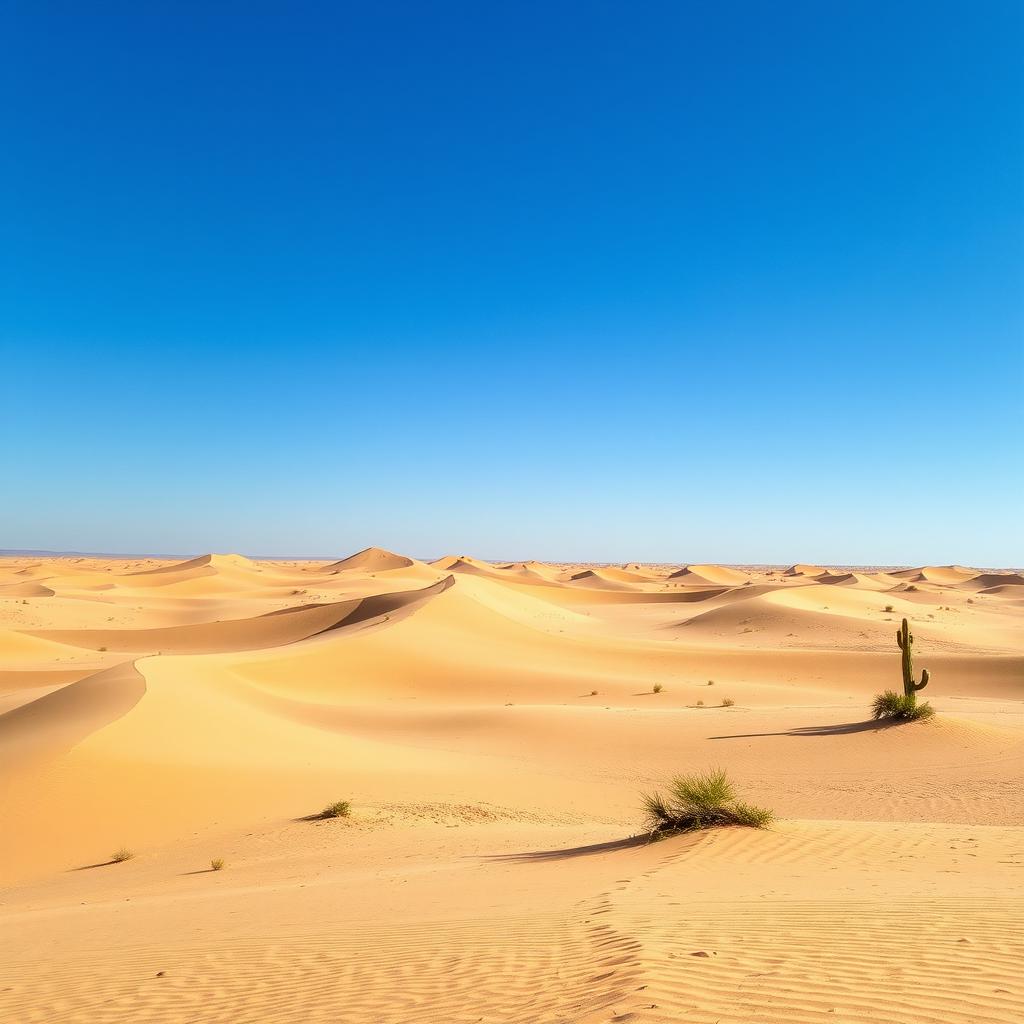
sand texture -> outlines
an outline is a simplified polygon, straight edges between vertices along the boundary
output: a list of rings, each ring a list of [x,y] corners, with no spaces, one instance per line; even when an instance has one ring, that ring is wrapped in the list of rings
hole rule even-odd
[[[235,554],[184,559],[0,558],[0,1021],[10,1024],[185,1022],[379,1022],[385,1024],[692,1022],[699,1024],[1020,1024],[1024,1019],[1024,575],[960,566],[876,567],[501,563],[457,553],[430,561],[374,548],[334,562],[254,561]],[[639,797],[679,773],[723,766],[743,796],[777,813],[771,829],[730,828],[648,841]],[[912,623],[916,669],[929,668],[933,721],[888,726],[869,719],[872,696],[901,686],[895,631],[904,616]],[[316,817],[333,800],[351,801],[349,817]]]

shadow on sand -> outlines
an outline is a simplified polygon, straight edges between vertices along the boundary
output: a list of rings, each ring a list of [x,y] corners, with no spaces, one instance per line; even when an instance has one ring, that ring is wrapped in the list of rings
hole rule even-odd
[[[504,854],[488,856],[482,859],[490,861],[516,863],[555,861],[644,846],[651,841],[646,834],[623,839],[569,848],[512,854]]]
[[[124,862],[120,860],[111,859],[103,862],[99,862],[67,869],[70,872],[75,872],[89,870],[109,866]]]
[[[866,721],[829,725],[801,727],[783,731],[725,735],[708,737],[708,739],[717,740],[779,736],[800,737],[812,737],[845,735],[873,731],[883,731],[904,723],[896,720],[872,720]]]

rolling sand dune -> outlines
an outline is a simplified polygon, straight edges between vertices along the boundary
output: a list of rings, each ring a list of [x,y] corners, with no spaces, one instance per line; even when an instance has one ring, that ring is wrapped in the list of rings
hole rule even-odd
[[[750,577],[741,571],[715,565],[690,565],[670,574],[669,579],[696,585],[718,584],[735,585],[742,585],[749,581]]]
[[[345,559],[331,563],[323,567],[323,572],[344,572],[348,571],[375,572],[386,570],[402,569],[412,567],[416,562],[412,559],[383,549],[371,547]]]
[[[789,576],[806,576],[815,577],[819,576],[827,571],[824,567],[811,564],[802,563],[798,563],[791,566],[785,571],[784,575]]]
[[[875,1022],[949,1024],[1024,1021],[1021,873],[1024,869],[1024,576],[950,565],[886,572],[796,564],[787,570],[500,563],[453,555],[428,564],[376,547],[333,563],[261,562],[235,555],[178,560],[4,559],[0,575],[0,1020],[15,1022],[576,1022]],[[641,833],[640,796],[676,773],[723,765],[744,796],[777,812],[771,830],[725,829],[649,843]],[[901,684],[894,633],[903,615],[913,622],[916,666],[930,668],[935,721],[893,726],[867,717],[872,695]],[[315,813],[339,798],[352,801],[351,817],[322,820]],[[110,855],[124,845],[136,856],[119,864]]]

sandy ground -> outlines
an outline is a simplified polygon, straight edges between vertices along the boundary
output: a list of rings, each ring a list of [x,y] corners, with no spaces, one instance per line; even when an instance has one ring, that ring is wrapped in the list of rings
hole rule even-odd
[[[373,548],[336,563],[256,562],[231,554],[186,561],[0,558],[0,1020],[7,1022],[661,1022],[1006,1022],[1024,1022],[1024,580],[1015,572],[949,566],[863,571],[807,565],[772,570],[714,566],[494,564],[460,555],[429,563]],[[724,766],[744,796],[779,815],[771,830],[728,829],[648,843],[638,798],[678,773]],[[872,695],[901,685],[895,630],[904,615],[913,625],[916,667],[929,667],[934,721],[885,728],[867,719]],[[352,801],[351,817],[319,821],[316,811],[340,798]]]

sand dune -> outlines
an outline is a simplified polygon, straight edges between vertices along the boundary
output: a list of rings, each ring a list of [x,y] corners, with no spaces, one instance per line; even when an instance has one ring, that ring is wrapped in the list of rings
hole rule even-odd
[[[819,576],[827,571],[824,567],[816,565],[803,563],[798,563],[789,567],[785,572],[785,576],[806,576],[815,577]]]
[[[595,586],[602,589],[623,590],[630,590],[634,589],[627,573],[620,577],[611,574],[611,570],[603,569],[587,569],[570,574],[566,583],[587,586]]]
[[[705,565],[690,565],[670,574],[668,579],[694,585],[721,584],[733,586],[746,584],[751,578],[743,572],[720,566],[707,564]]]
[[[119,630],[55,630],[28,634],[67,645],[141,654],[166,653],[186,654],[223,651],[253,650],[290,644],[348,625],[359,624],[381,616],[391,615],[444,591],[453,580],[449,579],[419,590],[357,598],[326,605],[310,605],[284,609],[255,617],[153,629]]]
[[[1,1019],[28,1022],[223,1020],[664,1021],[1018,1021],[1024,1011],[1016,887],[1024,829],[1024,657],[1020,649],[1021,575],[947,566],[888,573],[798,565],[784,573],[695,564],[684,569],[503,563],[453,555],[429,565],[373,547],[336,563],[267,563],[218,554],[184,560],[10,559],[0,574],[0,820],[11,824],[0,847]],[[639,795],[678,771],[724,764],[745,795],[780,815],[773,831],[729,830],[654,844],[637,841]],[[938,719],[927,725],[880,727],[865,714],[872,695],[900,683],[894,627],[909,616]],[[331,800],[353,800],[351,819],[304,821]],[[122,844],[137,854],[123,865],[108,862]],[[215,855],[229,862],[223,873],[206,870]]]
[[[415,563],[413,559],[382,549],[374,547],[370,547],[344,559],[329,564],[323,567],[324,572],[344,572],[349,571],[374,572],[412,567]]]
[[[891,583],[883,579],[877,578],[872,574],[850,572],[844,573],[832,573],[826,571],[814,578],[815,583],[827,585],[851,586],[868,590],[883,590],[890,589]]]

